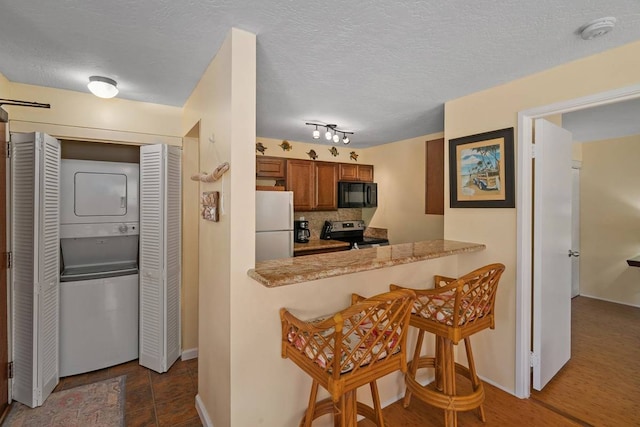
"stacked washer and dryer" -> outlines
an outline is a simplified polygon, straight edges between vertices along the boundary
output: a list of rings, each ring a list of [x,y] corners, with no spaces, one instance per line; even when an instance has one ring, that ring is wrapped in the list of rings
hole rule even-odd
[[[61,164],[60,187],[60,235],[61,257],[60,292],[60,356],[59,373],[61,377],[87,372],[118,364],[138,358],[139,302],[138,264],[139,236],[139,199],[138,194],[139,164],[130,163],[62,159]]]

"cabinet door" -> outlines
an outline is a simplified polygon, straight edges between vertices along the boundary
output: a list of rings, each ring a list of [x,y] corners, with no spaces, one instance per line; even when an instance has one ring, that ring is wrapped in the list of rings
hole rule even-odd
[[[345,164],[341,163],[339,166],[339,181],[358,181],[358,165],[354,164]]]
[[[260,156],[256,158],[256,177],[262,178],[285,179],[286,171],[286,159],[282,158],[268,157]]]
[[[373,165],[357,165],[358,176],[358,180],[360,181],[367,182],[373,182]]]
[[[315,162],[316,193],[315,202],[315,210],[337,210],[337,188],[338,166],[336,163],[320,162]]]
[[[299,211],[306,211],[313,210],[315,206],[315,171],[314,162],[306,160],[288,160],[286,163],[287,167],[286,186],[286,191],[293,191],[294,195],[294,210]]]

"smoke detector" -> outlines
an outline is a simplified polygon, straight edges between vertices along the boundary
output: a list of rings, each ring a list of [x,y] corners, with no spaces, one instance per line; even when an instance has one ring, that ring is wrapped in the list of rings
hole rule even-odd
[[[600,37],[612,31],[615,25],[616,21],[616,17],[605,17],[593,21],[585,25],[579,30],[581,37],[585,40],[590,40],[595,38]]]

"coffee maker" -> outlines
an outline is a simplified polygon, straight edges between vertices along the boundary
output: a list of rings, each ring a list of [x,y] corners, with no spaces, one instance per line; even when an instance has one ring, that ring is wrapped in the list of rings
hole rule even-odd
[[[294,236],[295,242],[302,243],[306,243],[309,241],[310,235],[309,225],[309,221],[302,218],[294,221]]]

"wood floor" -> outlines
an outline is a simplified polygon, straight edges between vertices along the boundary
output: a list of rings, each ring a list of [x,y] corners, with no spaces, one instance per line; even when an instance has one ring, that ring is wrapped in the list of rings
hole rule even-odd
[[[572,302],[572,358],[554,379],[540,392],[533,392],[530,399],[519,399],[503,391],[485,383],[485,410],[487,422],[482,424],[474,412],[459,413],[459,426],[516,426],[539,427],[556,426],[609,427],[640,426],[640,309],[578,296]],[[126,423],[127,427],[148,426],[171,426],[182,427],[201,426],[194,404],[197,387],[197,359],[184,362],[179,361],[165,374],[161,375],[139,366],[136,361],[103,370],[62,379],[56,390],[60,390],[126,374]],[[427,405],[414,398],[407,410],[399,401],[383,409],[387,427],[440,427],[444,425],[442,411]],[[467,379],[459,378],[458,387],[463,391],[468,385]],[[369,427],[375,425],[366,420],[359,422],[360,427]]]
[[[609,427],[640,426],[640,309],[578,296],[572,302],[572,358],[552,381],[540,392],[533,392],[530,399],[519,399],[486,383],[485,388],[486,398],[484,406],[487,422],[482,424],[474,412],[459,413],[458,426],[518,426],[537,427],[558,426]],[[403,408],[400,401],[387,407],[383,410],[387,427],[440,427],[444,425],[442,411],[427,405],[414,398],[408,410]],[[460,376],[457,386],[463,390],[468,381]],[[360,427],[375,426],[365,419],[359,423]]]
[[[122,375],[126,375],[125,397],[125,422],[127,427],[162,427],[166,426],[179,427],[202,427],[201,423],[195,407],[195,398],[197,391],[197,358],[186,361],[178,360],[167,373],[159,374],[140,366],[137,360],[113,367],[89,373],[63,378],[54,391],[63,390]]]

